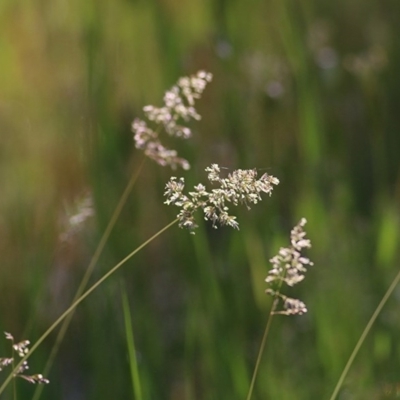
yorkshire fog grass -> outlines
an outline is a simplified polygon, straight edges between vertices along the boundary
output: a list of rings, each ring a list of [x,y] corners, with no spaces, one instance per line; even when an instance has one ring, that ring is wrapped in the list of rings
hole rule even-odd
[[[278,185],[279,181],[276,177],[265,173],[257,180],[257,169],[232,171],[227,178],[220,178],[220,168],[216,163],[205,169],[210,182],[221,186],[208,192],[203,184],[198,184],[193,192],[189,192],[189,197],[183,194],[184,184],[183,177],[177,182],[173,176],[166,186],[166,204],[177,206],[181,208],[176,220],[162,229],[155,235],[136,249],[110,270],[85,292],[87,283],[109,234],[136,179],[131,180],[123,194],[114,214],[82,281],[71,305],[38,340],[29,352],[29,340],[12,345],[22,359],[16,364],[13,359],[2,359],[1,366],[12,364],[13,370],[0,388],[0,395],[13,376],[19,376],[33,383],[49,383],[41,374],[29,376],[21,374],[27,369],[27,360],[41,343],[59,324],[64,323],[45,369],[48,374],[61,341],[66,333],[72,312],[84,299],[142,248],[178,221],[180,227],[193,231],[197,226],[193,214],[199,209],[203,209],[205,221],[211,220],[213,228],[226,225],[239,230],[239,225],[235,216],[228,214],[227,202],[235,206],[242,204],[250,209],[249,204],[257,204],[262,200],[261,193],[272,194],[273,185]],[[281,249],[278,255],[271,260],[273,266],[266,280],[270,284],[277,281],[277,290],[268,289],[267,293],[273,296],[275,300],[270,315],[281,313],[288,315],[301,314],[307,311],[303,303],[299,300],[289,298],[280,293],[280,288],[283,282],[291,286],[304,278],[305,264],[313,265],[307,258],[301,257],[300,252],[302,248],[311,246],[310,241],[304,238],[305,233],[302,229],[306,222],[304,218],[292,231],[291,240],[292,248]],[[180,78],[178,85],[165,94],[165,107],[161,110],[149,105],[145,107],[148,119],[161,124],[167,133],[177,136],[190,137],[190,129],[175,123],[180,117],[187,121],[191,118],[201,119],[194,108],[194,98],[199,99],[207,81],[211,81],[211,74],[201,71],[194,78]],[[144,154],[161,165],[176,168],[178,161],[175,150],[164,151],[156,133],[146,128],[144,124],[136,120],[134,127],[136,148],[144,150]],[[128,329],[127,338],[131,354],[131,368],[135,368],[132,377],[137,396],[141,392],[138,388],[137,364],[132,355],[132,344],[129,340],[134,334]],[[131,324],[125,295],[123,304],[126,323]],[[283,300],[284,311],[277,311],[276,304],[277,299]],[[258,366],[258,361],[248,397],[250,398]],[[184,106],[180,94],[180,89],[188,103],[188,107]],[[180,164],[185,170],[189,163]],[[10,334],[6,334],[6,338],[14,340]],[[41,391],[37,391],[36,398],[40,397]],[[262,345],[259,358],[263,351]],[[157,153],[152,152],[156,147]]]
[[[400,3],[363,1],[249,2],[56,1],[1,0],[0,9],[0,332],[9,332],[17,344],[29,339],[29,353],[19,357],[11,339],[0,339],[0,400],[109,399],[163,400],[267,399],[276,400],[342,399],[391,400],[399,396],[399,346],[398,289],[400,257],[399,136],[400,51],[395,45],[400,29],[396,16],[400,14]],[[48,379],[50,384],[33,384],[11,373],[22,360],[30,365],[23,375]],[[173,221],[173,225],[137,251],[138,247]]]
[[[279,182],[278,178],[265,173],[258,179],[257,169],[235,170],[223,178],[218,164],[213,164],[205,169],[211,184],[217,188],[208,189],[201,183],[195,185],[193,191],[184,194],[185,184],[184,178],[171,177],[165,188],[165,204],[177,206],[180,210],[176,219],[166,226],[124,258],[87,289],[87,285],[112,230],[141,171],[142,165],[133,175],[122,195],[102,237],[71,304],[36,342],[29,351],[30,342],[26,340],[15,344],[12,334],[6,333],[6,339],[12,341],[13,356],[0,358],[0,370],[10,366],[12,370],[0,388],[0,395],[13,378],[19,377],[31,383],[50,383],[42,374],[26,375],[28,364],[27,360],[44,340],[62,323],[62,326],[45,368],[47,375],[56,357],[58,349],[67,332],[75,308],[106,280],[118,270],[140,250],[153,241],[162,233],[177,223],[180,228],[187,228],[192,234],[197,227],[196,216],[201,209],[205,221],[210,222],[213,228],[226,225],[239,230],[239,224],[235,215],[230,215],[228,204],[234,206],[243,205],[250,211],[250,204],[254,205],[262,201],[261,193],[271,195],[274,188]],[[145,155],[160,165],[165,167],[189,169],[189,162],[178,156],[176,150],[167,150],[161,143],[159,137],[161,130],[172,136],[188,139],[191,135],[191,129],[177,123],[181,119],[187,122],[191,119],[199,120],[201,118],[194,107],[194,101],[199,99],[207,83],[211,81],[212,74],[200,70],[195,76],[180,79],[177,85],[165,94],[163,107],[146,106],[144,110],[149,121],[154,122],[160,126],[157,131],[148,128],[146,122],[136,119],[132,125],[136,148],[143,150]],[[278,315],[302,315],[308,311],[304,301],[285,295],[286,287],[290,288],[304,280],[307,267],[314,264],[302,254],[303,250],[311,247],[311,240],[307,239],[304,227],[307,221],[303,217],[298,224],[291,230],[289,247],[281,247],[277,255],[270,259],[271,266],[265,280],[268,286],[265,292],[272,297],[272,303],[256,361],[246,400],[252,399],[257,376],[269,333],[273,316]],[[124,290],[122,298],[126,340],[129,352],[132,385],[135,398],[143,399],[138,362],[136,354],[132,321],[127,294]],[[354,359],[370,329],[399,280],[397,276],[385,295],[359,340],[335,388],[331,400],[335,399]],[[80,213],[79,219],[71,216],[70,220],[75,226],[92,214],[91,206]],[[34,398],[39,399],[43,391],[37,389]],[[17,393],[14,379],[13,399],[17,400]],[[21,358],[15,362],[14,352]]]

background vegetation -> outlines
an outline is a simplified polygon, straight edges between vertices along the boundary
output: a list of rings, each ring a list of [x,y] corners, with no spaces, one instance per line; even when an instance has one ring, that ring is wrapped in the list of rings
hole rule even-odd
[[[245,399],[270,304],[264,293],[269,258],[288,240],[289,230],[303,215],[309,222],[306,228],[314,246],[308,254],[315,264],[295,294],[309,305],[307,316],[275,318],[256,384],[254,399],[328,399],[349,355],[373,311],[400,266],[399,246],[400,226],[400,92],[399,1],[352,0],[295,2],[286,0],[210,1],[147,0],[81,1],[0,0],[0,330],[35,341],[52,321],[68,306],[125,185],[142,160],[142,154],[133,147],[130,125],[145,104],[161,105],[163,93],[180,77],[205,69],[215,74],[198,107],[203,119],[194,125],[195,137],[188,143],[179,143],[179,151],[194,167],[188,172],[173,172],[192,184],[205,180],[204,168],[213,162],[228,168],[265,168],[282,181],[271,198],[254,208],[239,212],[240,231],[202,227],[194,237],[175,226],[145,249],[79,307],[43,393],[42,399],[133,399],[123,318],[121,291],[127,290],[144,399]],[[400,393],[400,288],[386,306],[345,381],[340,399],[395,399]],[[163,205],[163,189],[172,172],[147,161],[95,271],[97,277],[175,217],[174,210]],[[41,371],[56,335],[51,336],[30,360],[31,372]],[[69,217],[82,212],[82,200],[90,198],[94,215],[74,225]],[[31,398],[34,386],[20,381],[19,399]],[[9,342],[0,341],[0,355],[7,355]]]

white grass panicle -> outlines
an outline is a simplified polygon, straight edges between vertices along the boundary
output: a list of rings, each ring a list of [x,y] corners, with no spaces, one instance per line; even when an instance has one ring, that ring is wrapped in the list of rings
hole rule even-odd
[[[234,216],[228,214],[229,209],[227,205],[229,203],[235,206],[241,204],[245,204],[249,210],[251,204],[256,204],[262,200],[261,193],[272,194],[273,186],[279,184],[279,180],[275,177],[266,173],[257,179],[257,169],[242,170],[240,169],[234,171],[225,178],[220,178],[220,168],[217,164],[213,164],[205,169],[208,174],[208,178],[210,182],[219,184],[219,188],[212,189],[208,192],[203,184],[199,184],[194,187],[194,191],[190,192],[186,196],[183,192],[185,187],[184,178],[180,178],[172,177],[166,185],[166,190],[164,194],[167,198],[165,204],[169,205],[173,204],[181,208],[178,217],[180,227],[189,229],[193,233],[195,228],[198,226],[195,221],[194,213],[199,209],[203,210],[205,220],[211,220],[213,228],[227,225],[239,230],[239,225]]]
[[[294,315],[298,314],[300,315],[307,312],[306,306],[302,301],[285,296],[280,291],[283,284],[291,287],[300,282],[304,279],[307,266],[313,265],[309,258],[303,256],[301,253],[303,249],[311,247],[311,241],[306,238],[306,233],[303,229],[307,221],[303,217],[298,224],[292,229],[290,238],[291,242],[290,247],[280,249],[277,255],[270,260],[272,266],[265,280],[270,287],[265,292],[277,299],[274,305],[273,314]],[[277,309],[279,302],[282,306],[280,310]]]
[[[179,157],[176,150],[166,148],[161,142],[159,136],[159,132],[162,127],[169,136],[178,138],[187,139],[191,137],[192,133],[190,128],[180,123],[188,122],[193,119],[200,121],[201,117],[195,109],[195,100],[200,99],[203,92],[206,86],[212,79],[212,74],[204,71],[200,71],[196,74],[189,77],[181,77],[173,87],[164,94],[164,106],[159,108],[152,105],[145,106],[143,110],[148,120],[159,126],[155,131],[149,127],[145,121],[139,119],[135,119],[132,124],[132,128],[136,148],[143,150],[146,155],[162,166],[169,166],[173,169],[180,167],[186,170],[190,168],[189,162],[185,159]]]
[[[28,362],[24,361],[14,374],[14,378],[18,377],[23,379],[33,384],[39,383],[42,384],[48,384],[49,380],[43,377],[42,374],[26,375],[25,372],[29,369]],[[12,346],[13,354],[16,352],[19,357],[24,357],[29,351],[28,347],[30,344],[29,340],[24,340],[18,343],[14,343],[14,337],[9,333],[5,331],[5,337],[12,342]],[[0,372],[4,368],[11,365],[12,367],[15,363],[14,356],[7,358],[0,358]]]

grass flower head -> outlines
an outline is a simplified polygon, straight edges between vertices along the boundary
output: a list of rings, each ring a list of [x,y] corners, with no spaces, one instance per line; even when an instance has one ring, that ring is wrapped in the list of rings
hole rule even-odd
[[[292,229],[290,239],[291,243],[290,247],[280,249],[277,255],[270,260],[272,266],[265,280],[270,287],[266,291],[266,293],[280,300],[282,304],[282,310],[278,311],[274,310],[274,314],[294,315],[306,313],[307,309],[304,303],[297,299],[290,298],[280,293],[281,285],[285,284],[289,286],[293,286],[303,280],[308,266],[314,265],[309,259],[301,254],[302,250],[311,247],[310,239],[306,239],[306,233],[303,229],[307,221],[303,217],[298,224]]]
[[[49,380],[45,378],[41,374],[27,375],[26,376],[25,371],[29,369],[28,362],[24,361],[13,376],[14,378],[17,377],[21,378],[29,382],[34,384],[39,383],[44,384],[48,384]],[[14,343],[14,338],[9,332],[5,332],[6,339],[12,341],[12,347],[13,351],[17,353],[20,358],[24,357],[29,351],[28,347],[30,343],[29,340],[24,340],[18,343]],[[0,358],[0,371],[7,366],[14,365],[14,357],[7,358]]]
[[[257,169],[243,170],[239,169],[234,171],[225,178],[220,177],[220,168],[217,164],[213,164],[206,169],[209,181],[214,184],[218,184],[219,188],[212,189],[207,191],[205,185],[199,184],[187,195],[183,193],[185,186],[184,178],[180,178],[172,177],[166,186],[166,190],[164,194],[167,198],[165,204],[169,205],[173,204],[181,208],[178,217],[180,227],[190,229],[192,234],[197,225],[193,214],[199,209],[203,210],[205,220],[211,220],[213,228],[227,225],[239,230],[239,225],[235,216],[229,214],[229,203],[235,206],[243,203],[250,210],[250,204],[256,204],[263,199],[261,197],[262,192],[271,195],[273,189],[273,185],[279,184],[279,180],[273,176],[265,173],[261,177],[257,179]]]
[[[164,107],[156,107],[152,105],[145,106],[143,110],[148,120],[158,125],[158,129],[154,130],[148,126],[146,122],[139,119],[135,119],[132,124],[132,128],[136,148],[142,149],[147,156],[155,161],[162,166],[169,166],[174,169],[180,167],[186,170],[191,167],[188,161],[178,156],[177,151],[165,147],[161,142],[159,138],[159,131],[161,127],[170,136],[185,139],[191,138],[192,133],[190,129],[182,123],[191,121],[192,119],[200,121],[201,117],[195,109],[195,101],[200,98],[206,86],[212,79],[212,74],[204,71],[200,71],[196,74],[189,77],[181,77],[175,85],[164,94]]]

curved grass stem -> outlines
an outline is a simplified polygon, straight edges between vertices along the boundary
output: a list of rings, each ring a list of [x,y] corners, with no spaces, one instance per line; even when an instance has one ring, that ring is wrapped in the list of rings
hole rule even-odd
[[[265,348],[266,342],[270,328],[275,309],[276,309],[277,304],[278,300],[277,296],[275,296],[268,318],[261,343],[257,358],[256,364],[254,369],[250,386],[246,399],[246,400],[250,400],[253,392],[256,378],[263,353]]]
[[[347,362],[338,381],[336,385],[333,393],[329,400],[335,400],[337,396],[347,374],[359,350],[381,311],[389,298],[400,281],[400,271],[399,271],[381,300],[373,314],[367,324]]]
[[[175,219],[138,247],[123,259],[104,275],[76,300],[71,305],[45,332],[36,342],[31,348],[29,352],[22,358],[5,380],[0,388],[0,393],[1,395],[12,379],[14,375],[23,362],[28,359],[39,346],[70,313],[87,297],[100,285],[115,272],[138,252],[147,245],[176,223],[179,221]]]
[[[87,285],[93,273],[95,267],[112,231],[131,192],[133,187],[137,180],[143,167],[144,163],[146,159],[144,157],[138,168],[132,175],[109,221],[96,249],[91,259],[84,275],[73,299],[72,302],[76,301],[81,296]],[[60,346],[70,325],[74,312],[71,312],[64,320],[58,333],[50,354],[43,370],[43,375],[48,376]],[[37,385],[32,400],[39,400],[44,387],[43,385]]]

